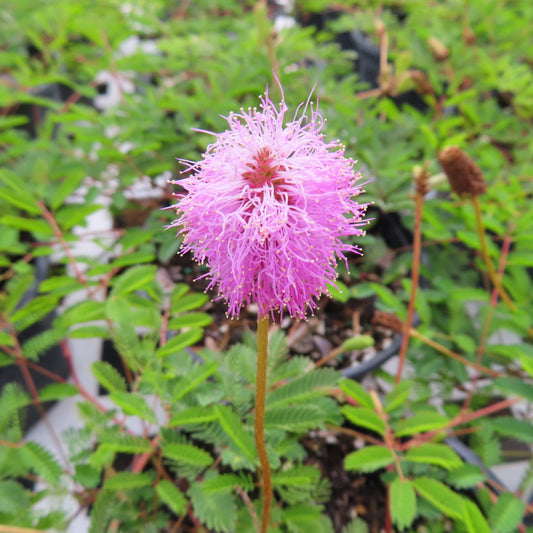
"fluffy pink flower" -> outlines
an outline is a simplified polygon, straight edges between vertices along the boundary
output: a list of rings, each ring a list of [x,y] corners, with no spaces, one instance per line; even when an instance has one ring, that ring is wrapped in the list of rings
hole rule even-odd
[[[338,259],[346,260],[344,252],[359,252],[356,246],[343,243],[339,237],[365,234],[360,228],[366,205],[358,204],[353,198],[362,192],[357,182],[361,175],[353,170],[355,161],[344,157],[344,150],[338,141],[326,142],[322,133],[323,117],[307,102],[300,117],[284,125],[284,118],[287,108],[283,99],[277,110],[267,94],[261,100],[260,108],[230,114],[227,118],[229,130],[215,135],[217,140],[208,147],[203,159],[197,163],[187,162],[191,176],[176,182],[186,190],[186,194],[177,194],[177,219],[169,226],[179,228],[178,234],[183,236],[182,253],[192,251],[196,260],[208,266],[209,288],[217,287],[220,295],[227,303],[229,316],[236,317],[244,305],[254,302],[258,305],[260,317],[286,309],[292,317],[302,318],[314,309],[318,298],[336,278],[336,264]],[[310,117],[305,114],[309,107]]]

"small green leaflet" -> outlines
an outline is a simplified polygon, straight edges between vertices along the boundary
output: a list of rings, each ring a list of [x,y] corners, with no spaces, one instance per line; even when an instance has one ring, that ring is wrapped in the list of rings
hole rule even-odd
[[[186,512],[187,500],[181,491],[169,480],[163,479],[157,484],[156,489],[159,498],[178,516]]]
[[[444,444],[435,444],[429,443],[414,447],[409,449],[405,455],[405,459],[412,462],[431,464],[439,466],[447,470],[451,470],[461,465],[462,462],[459,456],[448,446]]]
[[[390,484],[390,491],[389,495],[390,501],[390,510],[392,519],[400,531],[410,526],[414,519],[416,514],[416,495],[413,485],[409,480],[397,478]]]
[[[361,472],[373,472],[382,468],[392,463],[394,459],[392,452],[387,448],[383,446],[376,446],[372,445],[363,448],[355,452],[350,453],[345,459],[344,463],[347,470],[355,470]]]
[[[510,493],[503,493],[499,498],[495,505],[491,509],[489,515],[489,521],[492,528],[492,533],[511,533],[515,531],[517,527],[522,521],[523,516],[525,509],[525,503]]]
[[[345,406],[342,409],[343,415],[350,421],[357,426],[363,427],[370,430],[383,435],[385,431],[386,427],[385,423],[379,415],[369,409],[361,407]]]
[[[123,412],[127,415],[136,416],[153,423],[157,423],[157,420],[153,411],[148,404],[145,398],[136,394],[120,391],[116,391],[110,394],[110,399],[117,405],[122,408]]]

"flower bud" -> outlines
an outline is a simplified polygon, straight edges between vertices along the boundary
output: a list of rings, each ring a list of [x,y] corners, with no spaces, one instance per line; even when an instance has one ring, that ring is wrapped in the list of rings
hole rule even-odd
[[[446,60],[449,56],[449,51],[447,47],[439,40],[431,35],[427,41],[435,60],[440,62]]]
[[[456,146],[452,146],[446,148],[438,154],[438,159],[443,169],[448,178],[452,190],[459,196],[478,196],[486,192],[486,183],[480,169],[466,153],[461,150]]]

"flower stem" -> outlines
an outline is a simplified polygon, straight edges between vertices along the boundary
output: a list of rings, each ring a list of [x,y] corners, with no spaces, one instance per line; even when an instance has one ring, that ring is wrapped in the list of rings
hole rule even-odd
[[[482,213],[479,198],[475,195],[472,199],[472,203],[475,211],[477,231],[479,236],[483,259],[487,267],[489,276],[494,286],[506,304],[513,312],[517,309],[502,286],[500,279],[496,273],[488,252],[485,236],[485,232],[482,219]]]
[[[269,316],[258,317],[258,328],[257,332],[258,340],[257,367],[256,390],[255,415],[255,438],[256,446],[260,462],[263,498],[263,508],[260,533],[266,533],[270,517],[270,512],[272,497],[271,472],[266,447],[264,432],[265,402],[266,395],[267,375],[268,339]]]
[[[422,187],[417,187],[415,199],[415,221],[413,243],[413,261],[411,281],[411,292],[408,306],[407,319],[405,324],[399,356],[399,361],[395,381],[396,385],[400,383],[405,363],[410,336],[409,335],[413,321],[415,310],[415,304],[416,296],[419,280],[419,276],[421,256],[421,232],[422,216],[424,200],[424,191]],[[425,168],[422,172],[426,172]]]

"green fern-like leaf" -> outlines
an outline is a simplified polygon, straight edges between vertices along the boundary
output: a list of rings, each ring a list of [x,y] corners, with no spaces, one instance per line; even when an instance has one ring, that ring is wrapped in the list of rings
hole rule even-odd
[[[171,482],[169,480],[163,479],[156,486],[157,493],[160,499],[178,516],[186,512],[187,500],[181,491]]]
[[[293,486],[312,485],[318,482],[321,475],[319,470],[311,466],[303,465],[298,465],[286,470],[282,470],[272,475],[272,483],[274,487],[283,486]]]
[[[25,446],[20,449],[22,459],[26,467],[35,471],[40,476],[47,481],[53,484],[57,483],[62,473],[62,469],[51,454],[51,453],[37,443],[30,441],[25,444]]]
[[[126,382],[122,376],[113,366],[106,362],[102,361],[95,361],[92,366],[92,371],[98,382],[110,392],[122,391],[126,391]]]
[[[0,514],[5,513],[9,515],[13,515],[22,510],[26,510],[30,507],[30,502],[28,494],[24,488],[18,483],[12,480],[7,480],[3,481],[0,481]]]
[[[324,418],[323,413],[320,409],[313,405],[307,405],[303,406],[299,405],[294,407],[286,406],[276,407],[268,409],[265,414],[265,428],[277,428],[289,431],[305,431],[309,429],[318,427],[324,423]]]
[[[297,356],[284,361],[274,368],[273,368],[269,377],[270,384],[300,376],[306,372],[310,362],[307,357]]]
[[[490,423],[496,432],[503,435],[508,436],[527,443],[533,443],[533,433],[531,423],[527,421],[518,419],[511,417],[500,417],[495,419],[491,419]]]
[[[101,434],[100,439],[101,446],[102,446],[114,452],[118,452],[134,454],[147,452],[153,450],[149,440],[142,437],[132,435],[112,432]]]
[[[18,414],[20,409],[30,404],[31,400],[28,394],[23,391],[16,383],[9,383],[4,386],[0,399],[0,434],[3,434],[5,430],[13,424],[18,418]]]
[[[110,491],[119,491],[130,490],[151,485],[153,480],[151,475],[147,473],[121,472],[113,475],[107,478],[105,483],[104,488]]]
[[[90,524],[89,533],[101,533],[106,532],[109,524],[115,515],[116,498],[113,493],[105,490],[100,490],[97,496],[92,509],[90,517]]]
[[[241,452],[250,460],[255,460],[256,455],[255,450],[255,443],[243,424],[238,415],[231,410],[231,408],[218,405],[217,410],[219,417],[219,421],[226,433]]]
[[[208,493],[219,492],[230,492],[234,490],[237,485],[246,492],[251,492],[254,488],[254,482],[250,475],[244,474],[220,474],[205,481],[203,486],[205,491]]]
[[[281,478],[276,476],[275,481],[273,480],[274,486],[284,501],[291,505],[304,502],[317,504],[325,502],[329,500],[331,493],[331,486],[328,480],[321,477],[320,472],[312,467],[304,466],[298,466],[291,470],[279,472],[279,474],[283,474]],[[295,469],[294,476],[287,476],[291,471]]]
[[[408,480],[403,480],[397,477],[389,486],[390,511],[393,522],[395,523],[399,530],[403,530],[412,524],[416,514],[416,494],[412,483]]]
[[[172,402],[176,402],[192,391],[216,372],[218,365],[215,361],[204,365],[196,365],[194,369],[186,376],[181,379],[175,386],[172,395]]]
[[[459,495],[442,483],[434,479],[426,477],[422,477],[413,479],[414,487],[419,494],[447,516],[453,519],[463,520],[463,500]]]
[[[66,337],[66,331],[62,328],[53,328],[42,332],[33,336],[22,345],[22,352],[25,358],[35,361],[52,347],[56,345]]]
[[[15,309],[23,295],[24,295],[35,282],[35,278],[32,271],[30,274],[18,275],[8,281],[6,289],[5,311],[9,313]]]
[[[286,508],[283,513],[283,518],[289,532],[292,533],[333,533],[333,529],[331,523],[328,518],[324,516],[320,508],[306,504],[299,504]]]
[[[193,479],[202,471],[213,463],[213,459],[209,453],[191,444],[180,444],[172,443],[163,446],[162,451],[164,458],[172,461],[180,475],[189,479]]]
[[[504,493],[499,497],[497,502],[492,508],[489,514],[489,519],[491,526],[491,530],[495,533],[511,533],[515,531],[518,526],[522,521],[525,508],[524,502],[510,493]]]
[[[331,388],[336,385],[338,378],[338,373],[332,369],[318,369],[310,372],[278,387],[267,395],[267,409],[283,405],[306,402],[310,401],[325,394]]]
[[[16,310],[10,318],[17,332],[21,332],[33,324],[34,324],[48,315],[57,308],[59,298],[54,295],[42,295],[33,299],[21,308]]]
[[[236,507],[235,500],[232,494],[228,492],[206,492],[203,487],[203,483],[197,482],[191,485],[189,492],[195,514],[202,523],[206,524],[208,528],[221,533],[230,533],[234,531],[236,518]]]
[[[120,391],[110,393],[110,398],[116,405],[120,406],[122,410],[126,415],[137,416],[152,423],[157,423],[156,416],[145,398],[137,394]]]

